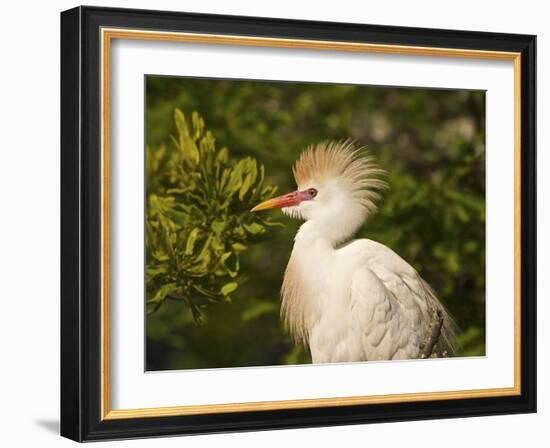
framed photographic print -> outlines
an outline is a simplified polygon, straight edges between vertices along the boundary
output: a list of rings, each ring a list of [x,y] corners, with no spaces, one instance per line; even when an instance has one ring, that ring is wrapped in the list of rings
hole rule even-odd
[[[535,36],[86,7],[80,7],[61,13],[62,328],[61,333],[61,435],[79,441],[530,412],[536,411],[536,344]]]

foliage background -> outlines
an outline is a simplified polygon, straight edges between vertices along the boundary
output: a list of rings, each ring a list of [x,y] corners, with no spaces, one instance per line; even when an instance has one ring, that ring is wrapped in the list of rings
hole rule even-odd
[[[227,146],[231,158],[253,157],[266,168],[265,184],[279,186],[279,193],[295,189],[291,168],[302,147],[328,139],[352,138],[369,149],[388,173],[389,189],[379,203],[379,210],[356,236],[370,238],[386,244],[414,266],[434,288],[461,328],[459,356],[485,355],[485,92],[476,91],[276,82],[197,79],[148,76],[146,80],[146,144],[153,152],[164,146],[168,152],[177,150],[169,138],[178,134],[173,118],[176,107],[189,116],[195,111],[203,117],[218,146]],[[284,271],[299,223],[273,210],[269,217],[285,226],[270,227],[240,257],[241,272],[236,280],[240,286],[232,295],[232,302],[221,301],[206,308],[202,314],[202,323],[198,326],[188,306],[181,302],[167,301],[146,319],[146,369],[157,370],[272,365],[311,362],[307,351],[292,344],[279,319],[279,291]]]

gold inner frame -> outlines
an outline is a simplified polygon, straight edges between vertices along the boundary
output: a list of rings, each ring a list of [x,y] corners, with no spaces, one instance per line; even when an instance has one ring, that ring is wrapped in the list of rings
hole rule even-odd
[[[521,322],[520,318],[521,304],[521,155],[521,53],[429,47],[292,39],[148,31],[129,29],[101,28],[101,211],[101,294],[101,419],[119,419],[269,410],[273,410],[392,403],[521,395]],[[514,361],[514,387],[468,390],[413,393],[290,400],[162,407],[131,409],[111,409],[110,404],[110,355],[110,167],[110,51],[112,39],[183,42],[222,45],[232,45],[375,53],[514,61],[514,67]]]

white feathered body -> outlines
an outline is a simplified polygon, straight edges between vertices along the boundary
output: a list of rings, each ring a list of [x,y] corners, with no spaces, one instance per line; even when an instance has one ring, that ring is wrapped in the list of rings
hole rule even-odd
[[[313,363],[406,359],[419,358],[422,344],[428,339],[435,310],[440,310],[449,319],[428,285],[410,265],[389,248],[372,240],[364,239],[355,240],[336,248],[316,230],[313,221],[304,224],[298,233],[288,266],[282,290],[283,301],[282,308],[283,315],[292,333],[310,348]],[[450,327],[446,321],[444,332]]]
[[[309,346],[313,362],[340,362],[420,358],[425,354],[422,350],[432,335],[434,320],[443,321],[436,347],[431,347],[431,353],[451,350],[454,323],[430,287],[408,263],[386,246],[367,239],[349,240],[376,209],[374,202],[387,185],[380,178],[385,173],[375,165],[371,157],[365,155],[349,141],[339,142],[326,142],[310,147],[303,151],[293,169],[298,191],[261,203],[254,210],[280,207],[288,216],[305,220],[297,234],[282,286],[282,316],[291,333],[297,341]]]

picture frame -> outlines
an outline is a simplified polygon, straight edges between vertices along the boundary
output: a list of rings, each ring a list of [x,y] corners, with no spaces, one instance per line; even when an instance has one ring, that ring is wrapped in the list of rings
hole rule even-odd
[[[61,435],[79,441],[305,427],[536,412],[536,37],[528,35],[305,21],[92,7],[78,7],[61,13]],[[513,145],[514,156],[513,197],[502,196],[513,208],[513,241],[506,242],[514,249],[513,309],[513,386],[485,388],[468,390],[329,397],[320,396],[309,399],[252,401],[115,409],[111,406],[112,383],[111,360],[115,355],[111,342],[113,304],[110,295],[111,286],[117,280],[110,268],[112,245],[117,237],[109,231],[114,204],[111,199],[112,165],[111,89],[110,78],[113,69],[112,44],[118,40],[196,44],[204,46],[230,45],[259,52],[266,48],[352,54],[401,55],[413,59],[418,57],[481,61],[506,61],[513,66],[513,80],[508,93],[513,99]]]

